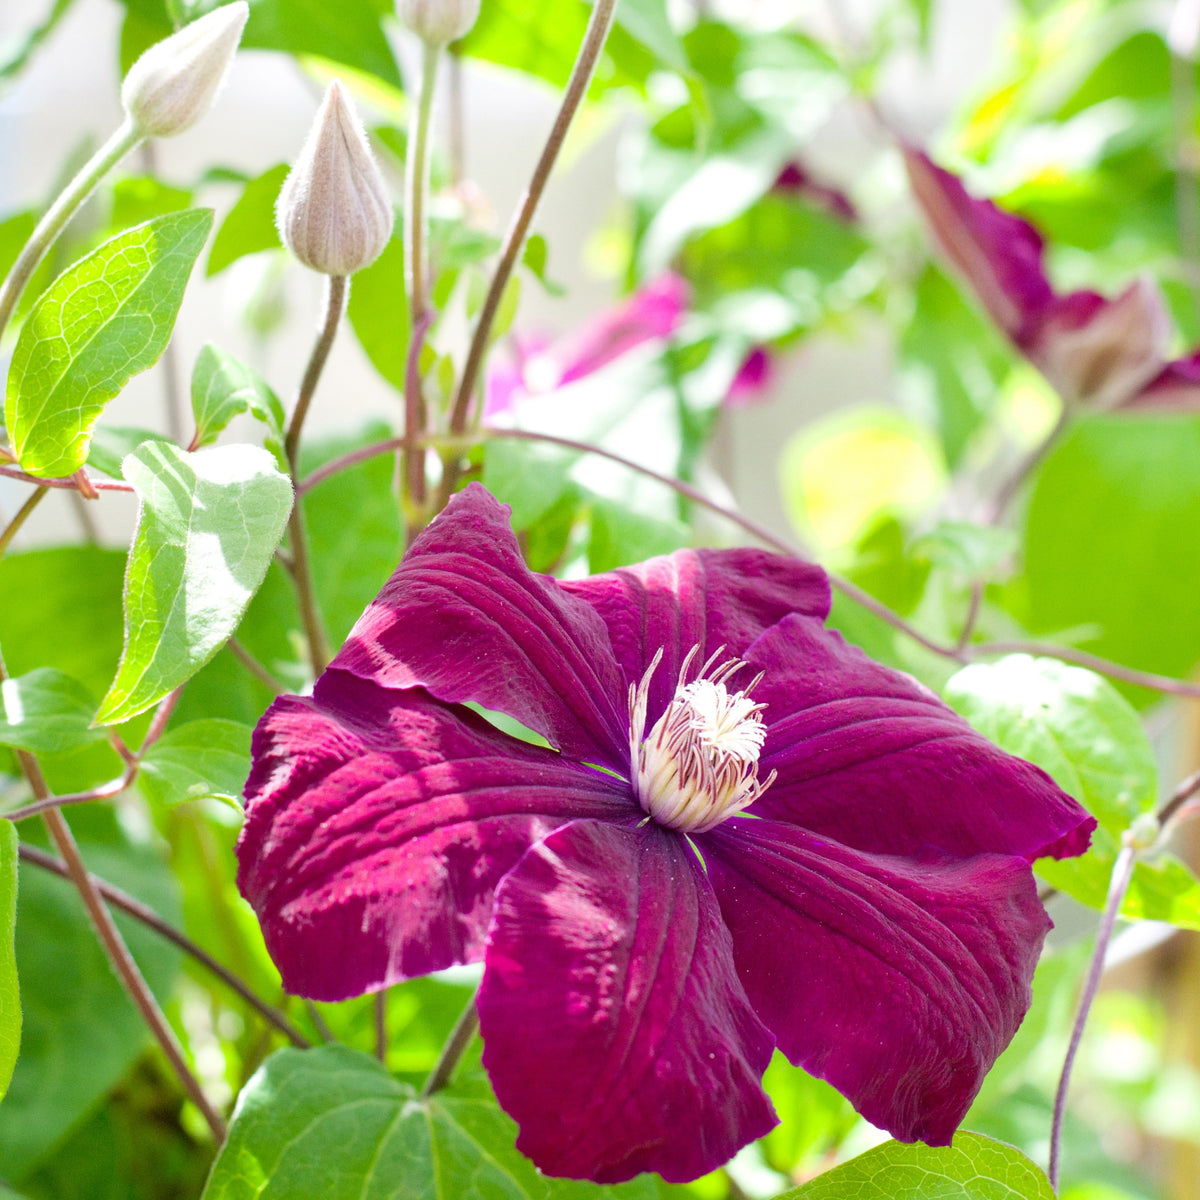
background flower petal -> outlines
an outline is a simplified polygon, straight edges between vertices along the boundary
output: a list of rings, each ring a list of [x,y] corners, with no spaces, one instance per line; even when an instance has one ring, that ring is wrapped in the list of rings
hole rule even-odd
[[[863,851],[908,855],[930,846],[958,856],[989,852],[1035,857],[1075,855],[1086,850],[1095,821],[1040,769],[1001,751],[914,679],[876,663],[814,620],[791,616],[766,633],[747,653],[748,661],[767,672],[754,697],[767,705],[764,715],[769,731],[760,763],[760,777],[775,769],[779,777],[750,811],[802,827]]]
[[[651,825],[637,829],[581,820],[557,831],[530,851],[499,888],[478,1002],[487,1068],[500,1103],[522,1127],[517,1146],[547,1173],[614,1183],[651,1169],[671,1181],[687,1181],[720,1166],[741,1146],[768,1131],[777,1121],[759,1082],[773,1050],[773,1039],[753,1012],[734,970],[730,941],[699,863],[685,840]]]
[[[587,602],[603,619],[615,655],[631,684],[639,681],[659,647],[664,648],[664,658],[654,677],[648,707],[650,724],[659,716],[675,692],[679,667],[693,645],[702,647],[695,670],[722,644],[728,656],[741,655],[764,631],[789,614],[799,613],[822,620],[829,613],[830,595],[829,581],[819,565],[755,549],[725,550],[684,550],[614,571],[564,583],[564,589]]]
[[[311,699],[285,695],[272,705],[254,733],[254,770],[247,785],[247,818],[238,845],[240,888],[258,914],[269,950],[290,992],[335,1001],[479,957],[489,921],[495,886],[532,843],[558,825],[577,816],[625,817],[638,810],[621,782],[500,733],[466,709],[450,709],[417,690],[391,692],[337,671],[328,671]]]
[[[1012,856],[984,855],[965,861],[930,855],[920,860],[863,854],[774,822],[736,818],[697,838],[734,944],[735,961],[748,995],[790,1059],[840,1089],[866,1118],[901,1140],[948,1144],[991,1065],[1013,1035],[1030,1003],[1030,982],[1049,922],[1039,901],[1028,864]]]
[[[500,505],[481,485],[471,484],[422,532],[385,587],[356,624],[332,665],[391,688],[422,687],[448,703],[474,702],[508,714],[540,734],[569,757],[598,762],[614,770],[628,772],[627,685],[614,661],[604,626],[592,610],[549,578],[529,572],[509,523],[509,507]]]

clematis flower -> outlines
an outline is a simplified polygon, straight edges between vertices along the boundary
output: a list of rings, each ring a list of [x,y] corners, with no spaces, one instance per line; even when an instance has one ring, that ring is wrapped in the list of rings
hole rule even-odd
[[[1082,853],[1094,821],[1038,769],[999,751],[912,679],[874,664],[824,627],[830,589],[819,567],[751,549],[685,551],[591,578],[561,583],[525,568],[503,506],[473,483],[422,533],[309,696],[276,699],[255,732],[238,878],[289,991],[336,1001],[462,962],[484,962],[477,1002],[487,1070],[500,1103],[521,1127],[517,1145],[546,1173],[615,1183],[647,1170],[684,1182],[715,1168],[777,1122],[760,1080],[774,1048],[841,1090],[868,1119],[902,1139],[948,1144],[988,1069],[1020,1024],[1048,920],[1035,892],[1029,860]],[[466,705],[503,712],[546,739],[550,748],[503,734]]]
[[[986,200],[972,197],[956,176],[934,164],[924,153],[910,146],[901,146],[913,191],[942,249],[966,279],[995,323],[1044,375],[1065,401],[1100,408],[1192,408],[1200,406],[1200,391],[1193,358],[1168,362],[1165,354],[1170,330],[1165,306],[1157,287],[1147,279],[1136,279],[1113,300],[1087,289],[1059,295],[1052,287],[1043,268],[1043,238],[1031,224]]]

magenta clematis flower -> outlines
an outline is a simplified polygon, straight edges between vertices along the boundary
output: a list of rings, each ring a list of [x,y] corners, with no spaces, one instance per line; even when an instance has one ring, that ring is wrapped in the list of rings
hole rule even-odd
[[[525,568],[503,506],[473,483],[423,532],[309,696],[276,699],[256,729],[238,876],[289,991],[338,1001],[457,963],[483,960],[478,1006],[486,1067],[500,1103],[520,1125],[518,1145],[545,1173],[616,1183],[648,1169],[682,1182],[714,1169],[777,1122],[760,1081],[774,1047],[845,1093],[867,1118],[902,1139],[946,1143],[1028,1007],[1030,978],[1049,922],[1035,892],[1029,860],[1082,853],[1095,822],[1038,769],[999,751],[912,679],[874,664],[824,627],[829,584],[819,567],[751,549],[685,551],[591,578],[561,583]],[[465,705],[505,712],[549,741],[547,748],[508,737]]]
[[[976,293],[995,323],[1047,378],[1065,401],[1100,408],[1180,408],[1200,406],[1200,386],[1194,358],[1168,362],[1165,356],[1170,326],[1158,287],[1146,279],[1136,279],[1113,300],[1087,289],[1060,295],[1053,290],[1043,267],[1043,238],[1031,224],[987,200],[971,197],[957,177],[934,164],[924,153],[910,146],[901,147],[914,193],[940,245]]]

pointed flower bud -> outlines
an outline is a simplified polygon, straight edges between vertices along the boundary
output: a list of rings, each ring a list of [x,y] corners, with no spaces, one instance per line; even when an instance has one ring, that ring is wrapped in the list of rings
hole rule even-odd
[[[480,0],[398,0],[396,9],[399,19],[429,45],[444,45],[463,37],[475,24],[480,12]]]
[[[131,66],[122,86],[122,103],[135,128],[146,136],[169,137],[186,131],[208,112],[227,74],[250,11],[246,0],[238,0],[216,9],[147,49]]]
[[[365,131],[338,80],[331,83],[299,157],[281,189],[275,212],[281,239],[296,258],[312,269],[330,275],[349,275],[374,263],[388,243],[393,228],[393,211],[386,184],[368,146]]]

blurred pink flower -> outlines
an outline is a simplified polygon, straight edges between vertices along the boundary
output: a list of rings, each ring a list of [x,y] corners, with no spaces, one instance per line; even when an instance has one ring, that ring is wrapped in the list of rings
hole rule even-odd
[[[1050,382],[1066,402],[1100,408],[1186,408],[1200,406],[1200,353],[1171,363],[1165,358],[1170,329],[1164,302],[1155,283],[1145,278],[1136,279],[1112,300],[1090,289],[1058,294],[1047,278],[1043,262],[1043,237],[1030,223],[997,207],[992,201],[971,196],[956,176],[938,166],[913,146],[900,147],[915,195],[942,250],[963,275],[997,325]]]
[[[774,182],[772,190],[777,193],[799,195],[812,200],[831,213],[848,222],[857,222],[859,218],[858,210],[846,194],[839,189],[818,182],[801,162],[794,159],[786,164]]]

